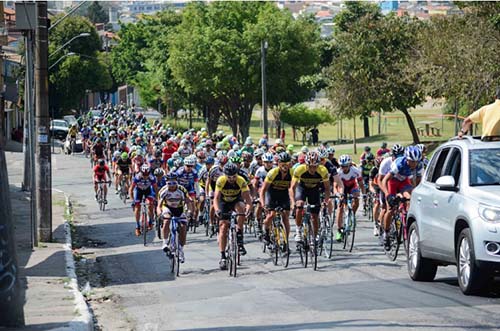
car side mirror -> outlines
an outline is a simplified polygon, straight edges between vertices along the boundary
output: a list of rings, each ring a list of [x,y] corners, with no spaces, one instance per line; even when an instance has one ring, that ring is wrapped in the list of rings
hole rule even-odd
[[[454,192],[458,191],[458,189],[455,185],[455,180],[453,176],[442,176],[436,180],[436,187],[438,190],[447,191],[454,191]]]

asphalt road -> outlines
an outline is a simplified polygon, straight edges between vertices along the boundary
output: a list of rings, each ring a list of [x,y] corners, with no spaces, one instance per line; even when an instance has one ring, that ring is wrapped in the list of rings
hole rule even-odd
[[[487,296],[462,296],[457,283],[454,266],[440,268],[435,281],[430,283],[415,283],[408,277],[404,257],[393,263],[388,260],[372,234],[372,226],[359,215],[358,230],[354,252],[346,253],[337,246],[332,260],[320,259],[318,271],[302,268],[297,254],[292,254],[288,270],[273,265],[268,256],[262,253],[260,244],[253,238],[246,238],[248,254],[243,258],[238,277],[234,279],[218,269],[219,255],[215,240],[209,240],[202,234],[189,235],[185,249],[186,263],[181,266],[181,275],[176,280],[170,273],[168,260],[161,251],[161,245],[151,232],[147,247],[142,246],[142,239],[134,236],[133,214],[129,204],[125,205],[110,191],[108,210],[100,212],[92,194],[90,163],[81,156],[53,155],[53,187],[70,194],[74,203],[78,237],[83,246],[78,251],[91,266],[79,274],[90,279],[90,303],[101,329],[150,330],[355,330],[500,330],[500,284],[496,284]]]

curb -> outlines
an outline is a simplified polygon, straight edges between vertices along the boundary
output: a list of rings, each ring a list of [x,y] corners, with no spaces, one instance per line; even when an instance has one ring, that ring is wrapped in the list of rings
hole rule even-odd
[[[70,280],[66,286],[69,286],[74,297],[75,310],[76,316],[69,324],[69,330],[82,331],[94,331],[93,317],[84,297],[80,291],[78,285],[72,249],[72,244],[71,229],[69,221],[65,214],[64,219],[65,219],[64,226],[66,238],[66,242],[63,246],[65,251],[66,269],[67,275]],[[64,192],[66,203],[66,207],[70,214],[72,214],[72,206],[70,198]]]

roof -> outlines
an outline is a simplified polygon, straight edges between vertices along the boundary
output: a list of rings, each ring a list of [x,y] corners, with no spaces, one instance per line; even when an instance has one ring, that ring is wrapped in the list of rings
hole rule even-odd
[[[332,14],[327,10],[320,10],[322,11],[318,11],[315,16],[318,17],[325,17],[332,16]]]

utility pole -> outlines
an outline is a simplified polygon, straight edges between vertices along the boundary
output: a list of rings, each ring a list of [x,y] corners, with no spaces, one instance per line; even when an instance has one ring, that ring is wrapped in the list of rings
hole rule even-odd
[[[50,122],[49,118],[48,99],[48,36],[47,1],[40,1],[36,3],[37,7],[36,45],[35,54],[35,82],[36,90],[35,92],[37,141],[36,158],[36,185],[37,189],[36,196],[37,222],[39,226],[39,237],[41,241],[50,242],[52,235],[52,203],[51,180],[51,157],[49,128]]]
[[[22,288],[19,279],[16,249],[14,238],[14,229],[12,221],[12,215],[7,166],[4,148],[6,143],[5,136],[9,132],[4,132],[4,101],[3,88],[4,84],[3,69],[3,58],[0,56],[0,87],[1,91],[0,100],[0,207],[0,296],[0,326],[9,327],[24,326],[23,297],[21,290]],[[3,45],[7,45],[7,36],[4,19],[4,2],[0,0],[0,53]]]
[[[264,134],[268,136],[268,120],[267,107],[266,84],[266,54],[268,46],[268,45],[267,41],[262,41],[261,44],[261,68],[262,90],[262,102],[263,122],[263,126]]]

